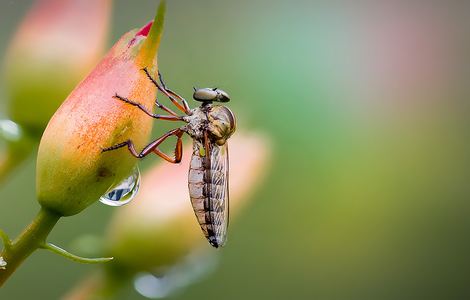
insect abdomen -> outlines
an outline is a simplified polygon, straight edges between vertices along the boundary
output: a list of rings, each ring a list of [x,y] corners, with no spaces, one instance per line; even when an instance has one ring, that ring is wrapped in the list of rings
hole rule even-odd
[[[222,166],[216,163],[212,164],[208,168],[205,164],[205,155],[211,155],[211,153],[205,153],[199,149],[202,145],[195,142],[189,172],[189,190],[191,201],[195,214],[204,234],[211,245],[217,248],[224,245],[226,237],[227,223],[227,215],[225,202],[226,188],[226,176]],[[214,147],[212,151],[219,151],[218,147]]]

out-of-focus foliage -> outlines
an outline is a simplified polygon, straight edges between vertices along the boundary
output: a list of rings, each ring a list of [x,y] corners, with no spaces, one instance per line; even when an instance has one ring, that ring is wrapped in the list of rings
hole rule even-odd
[[[261,128],[273,136],[274,159],[267,184],[257,192],[250,207],[231,228],[229,245],[221,251],[221,265],[211,276],[173,299],[392,299],[462,299],[468,294],[469,210],[468,159],[468,80],[469,8],[466,2],[375,2],[255,1],[175,1],[169,3],[166,28],[159,57],[159,67],[170,87],[189,98],[192,86],[217,86],[229,92],[232,98],[230,105],[245,128]],[[57,299],[90,270],[88,266],[72,267],[58,258],[39,253],[31,258],[0,293],[0,297],[20,299],[40,295],[47,299]],[[1,226],[9,232],[17,232],[37,208],[30,206],[34,181],[33,165],[31,164],[2,190],[2,199],[9,199],[0,210]],[[95,204],[84,214],[62,223],[52,237],[64,246],[79,234],[100,232],[114,209]],[[152,17],[154,1],[117,1],[113,32],[117,37],[128,28]],[[16,2],[0,9],[1,33],[5,38],[14,27],[13,16],[21,15],[25,4]],[[142,299],[130,285],[125,299]],[[155,163],[159,158],[147,158],[143,165]],[[38,270],[51,270],[38,276]]]

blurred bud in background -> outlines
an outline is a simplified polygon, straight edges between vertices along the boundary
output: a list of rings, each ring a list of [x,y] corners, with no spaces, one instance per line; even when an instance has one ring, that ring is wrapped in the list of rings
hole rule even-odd
[[[10,99],[8,113],[10,118],[32,133],[40,135],[54,112],[74,87],[95,65],[102,56],[106,42],[109,24],[111,4],[111,0],[38,0],[20,25],[10,45],[6,59],[5,74]]]
[[[95,65],[101,57],[105,48],[111,13],[111,0],[37,0],[20,24],[8,48],[3,73],[6,82],[7,96],[7,112],[5,117],[16,123],[22,130],[15,142],[2,135],[5,146],[0,157],[0,180],[16,165],[29,154],[35,143],[40,137],[47,123],[54,112],[75,86]]]
[[[106,268],[101,274],[95,274],[74,289],[66,299],[96,299],[93,297],[110,297],[121,287],[133,282],[137,291],[146,297],[163,297],[173,293],[193,282],[213,268],[219,251],[210,247],[206,240],[194,215],[190,202],[187,185],[191,146],[187,145],[181,165],[160,164],[144,174],[142,181],[142,187],[134,202],[117,210],[109,226],[106,244],[107,254],[114,257],[113,262],[102,266]],[[229,141],[230,165],[230,213],[231,221],[235,220],[255,189],[263,182],[270,161],[271,153],[269,140],[265,135],[257,133],[238,133]],[[229,229],[229,245],[231,233]]]
[[[137,161],[126,149],[103,153],[103,149],[131,139],[139,149],[147,142],[154,120],[137,108],[114,98],[116,94],[138,100],[144,107],[153,107],[156,95],[156,87],[142,69],[146,67],[154,77],[157,73],[156,56],[163,28],[164,2],[162,1],[155,22],[150,22],[141,29],[136,29],[124,35],[90,74],[74,90],[52,117],[43,135],[39,146],[37,162],[37,198],[42,207],[55,212],[62,216],[70,216],[78,213],[96,201],[113,185],[128,177]]]
[[[34,147],[34,140],[24,132],[18,124],[10,120],[3,119],[5,120],[0,120],[0,182],[22,161],[27,157]]]

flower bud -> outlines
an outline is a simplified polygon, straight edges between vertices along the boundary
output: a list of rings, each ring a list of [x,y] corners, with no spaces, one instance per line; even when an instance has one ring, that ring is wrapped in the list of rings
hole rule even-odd
[[[154,120],[137,108],[114,98],[116,94],[133,99],[149,108],[153,107],[156,95],[156,88],[141,69],[147,67],[152,75],[157,75],[156,55],[161,35],[164,12],[164,6],[162,1],[155,23],[150,23],[140,30],[134,30],[124,35],[91,73],[75,89],[60,107],[49,122],[40,143],[37,161],[37,193],[39,202],[42,206],[63,216],[75,215],[100,198],[111,185],[124,179],[132,170],[137,160],[125,149],[103,153],[102,149],[131,139],[139,149],[147,142]]]
[[[20,24],[7,51],[4,71],[8,96],[8,117],[17,123],[29,132],[39,137],[53,113],[74,87],[95,65],[101,57],[103,53],[107,35],[111,9],[111,0],[38,0]]]
[[[115,257],[113,264],[117,264],[124,268],[134,272],[151,271],[174,265],[188,255],[202,246],[210,248],[195,217],[190,201],[188,190],[188,173],[192,147],[188,144],[181,165],[162,164],[155,167],[143,176],[140,191],[136,199],[130,204],[117,210],[109,227],[107,244],[109,248],[109,255]],[[230,170],[230,217],[231,223],[235,219],[253,191],[263,180],[270,159],[270,149],[268,141],[264,135],[242,133],[238,132],[229,140]]]

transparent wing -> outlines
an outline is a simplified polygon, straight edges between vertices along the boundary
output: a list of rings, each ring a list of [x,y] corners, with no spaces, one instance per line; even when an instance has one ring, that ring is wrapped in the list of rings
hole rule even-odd
[[[210,225],[208,226],[209,234],[209,241],[212,245],[217,247],[225,244],[229,219],[229,194],[228,187],[229,159],[227,142],[222,147],[212,143],[210,143],[207,138],[205,142],[206,153],[207,153],[205,162],[207,167],[205,168],[206,172],[205,176],[207,201],[208,207],[208,218]]]

